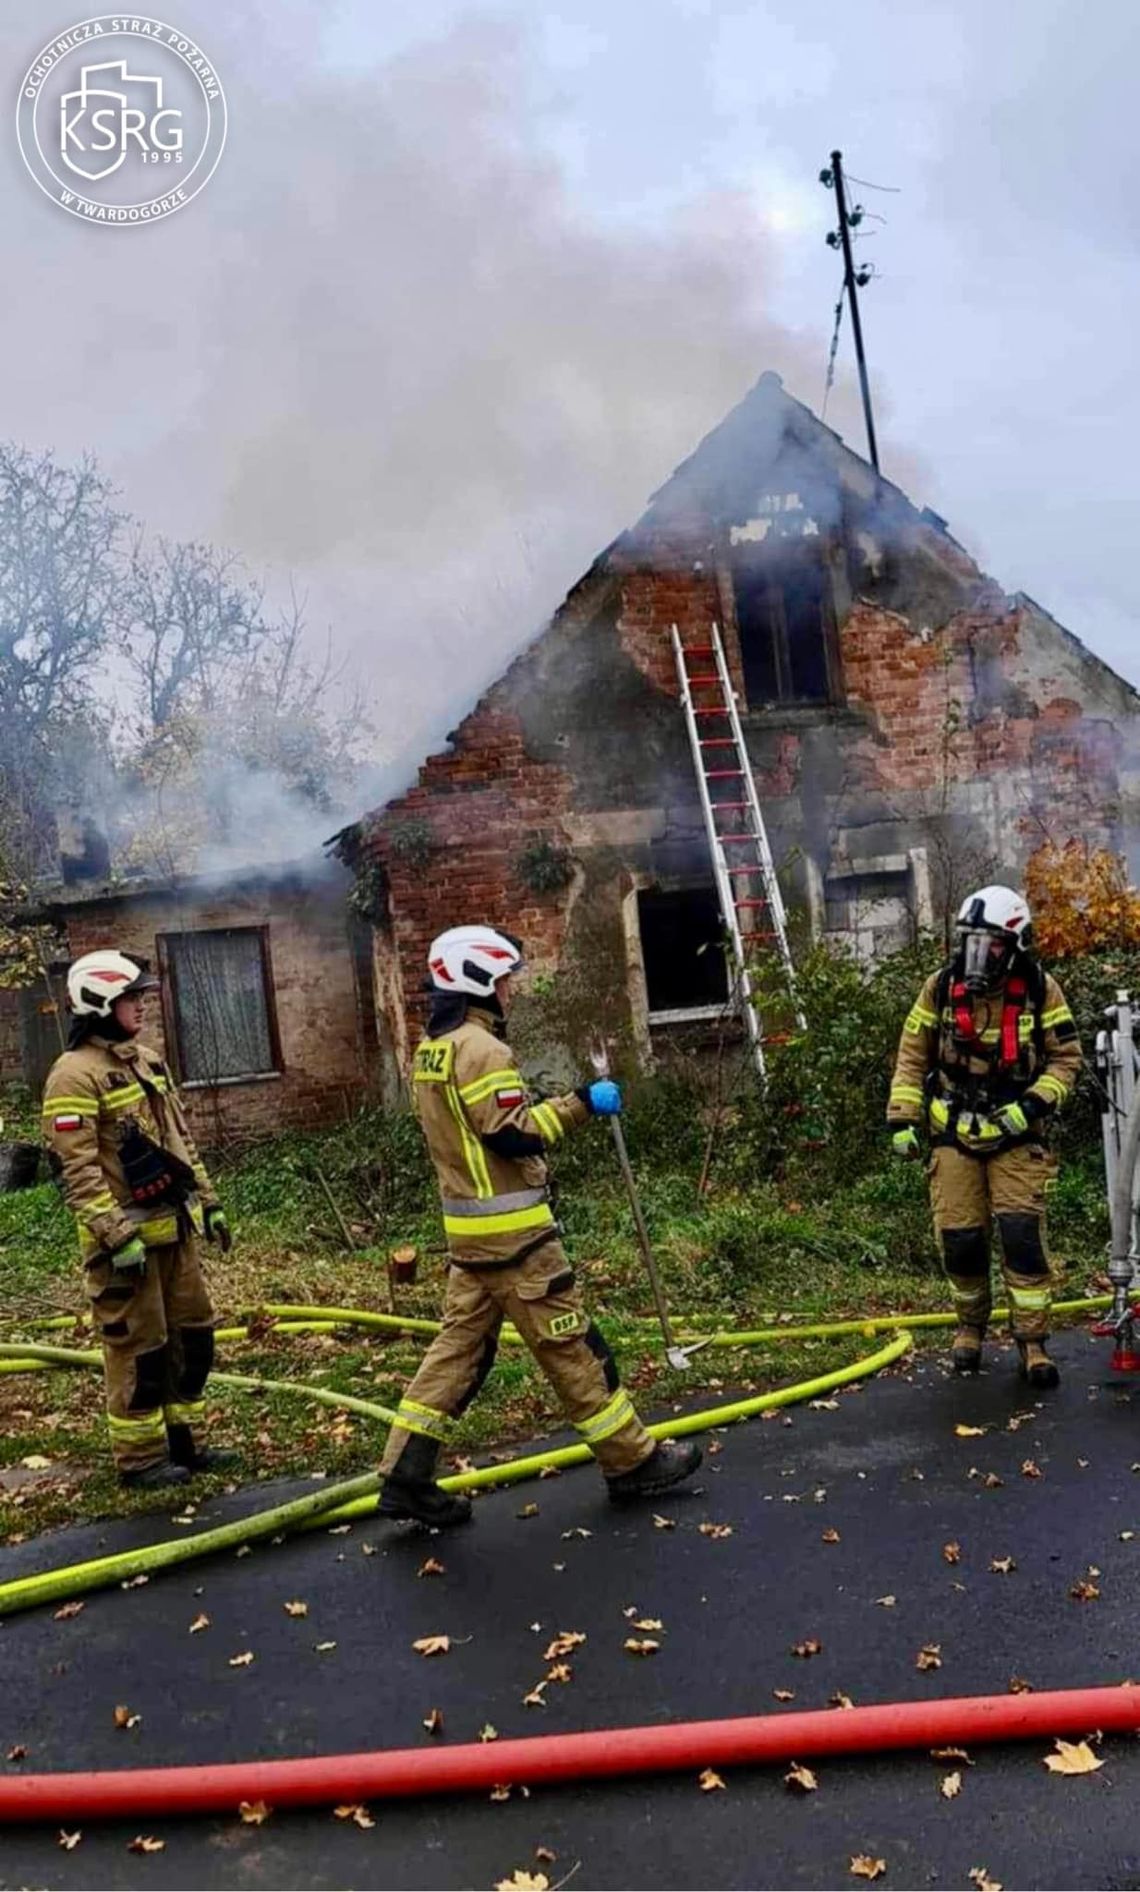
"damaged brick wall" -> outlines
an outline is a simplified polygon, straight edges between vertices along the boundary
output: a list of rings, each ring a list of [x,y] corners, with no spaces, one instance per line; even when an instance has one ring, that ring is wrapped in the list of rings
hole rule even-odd
[[[356,991],[347,940],[343,889],[320,891],[270,885],[238,893],[231,889],[209,896],[155,894],[86,903],[61,910],[73,957],[110,943],[157,963],[156,936],[177,931],[267,926],[276,1016],[284,1069],[279,1076],[183,1088],[195,1135],[212,1148],[230,1140],[271,1136],[286,1128],[307,1128],[335,1121],[356,1109],[378,1074],[362,1058]],[[145,1035],[175,1066],[173,1047],[167,1045],[159,1002],[149,1001]]]

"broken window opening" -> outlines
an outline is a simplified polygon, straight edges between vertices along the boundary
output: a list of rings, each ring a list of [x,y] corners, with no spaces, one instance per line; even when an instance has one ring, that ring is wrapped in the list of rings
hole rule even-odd
[[[702,886],[681,889],[647,888],[638,892],[638,917],[650,1023],[679,1015],[701,1015],[723,1010],[728,1003],[729,987],[723,944],[724,931],[715,887]]]
[[[767,542],[733,561],[733,585],[746,694],[750,706],[783,702],[827,702],[835,697],[832,650],[834,629],[830,577],[819,541],[780,539]]]
[[[282,1071],[269,963],[267,927],[246,927],[161,934],[157,942],[164,976],[163,997],[167,1039],[181,1082],[189,1086],[241,1082],[276,1076]]]

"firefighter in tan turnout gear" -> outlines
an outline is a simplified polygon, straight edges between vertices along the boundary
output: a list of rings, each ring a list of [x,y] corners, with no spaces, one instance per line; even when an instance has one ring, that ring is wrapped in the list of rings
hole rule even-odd
[[[1001,1245],[1003,1274],[1022,1371],[1034,1387],[1056,1386],[1059,1371],[1047,1352],[1052,1281],[1044,1243],[1045,1194],[1056,1173],[1056,1159],[1044,1141],[1045,1128],[1074,1085],[1082,1060],[1077,1028],[1061,988],[1030,953],[1030,915],[1023,896],[1004,886],[988,886],[966,899],[957,915],[957,949],[949,965],[927,980],[903,1027],[888,1105],[895,1153],[904,1158],[920,1155],[917,1126],[927,1122],[932,1148],[930,1174],[934,1222],[959,1324],[951,1347],[957,1372],[977,1372],[991,1307],[990,1222],[996,1218]]]
[[[615,1114],[622,1106],[617,1084],[600,1080],[566,1096],[532,1104],[503,1034],[514,974],[522,968],[522,948],[513,937],[482,924],[452,928],[433,941],[428,958],[433,996],[427,1031],[413,1061],[413,1097],[439,1183],[450,1264],[442,1326],[403,1397],[382,1461],[381,1514],[441,1526],[463,1523],[471,1512],[468,1499],[443,1492],[434,1478],[439,1449],[490,1373],[503,1320],[510,1319],[555,1389],[570,1420],[600,1463],[612,1499],[618,1503],[657,1495],[690,1475],[701,1461],[700,1449],[691,1443],[654,1442],[622,1387],[611,1351],[585,1309],[560,1239],[547,1188],[546,1154],[570,1131],[597,1115]]]
[[[76,1218],[86,1289],[104,1353],[107,1414],[115,1463],[124,1486],[154,1487],[183,1484],[194,1472],[226,1468],[238,1462],[237,1453],[210,1449],[203,1443],[204,1391],[214,1352],[214,1315],[199,1260],[199,1235],[228,1251],[231,1241],[226,1219],[191,1136],[181,1104],[159,1054],[140,1042],[144,994],[159,987],[144,963],[115,950],[100,950],[76,959],[67,975],[67,990],[72,1022],[68,1048],[48,1073],[43,1104],[44,1131],[66,1202]]]

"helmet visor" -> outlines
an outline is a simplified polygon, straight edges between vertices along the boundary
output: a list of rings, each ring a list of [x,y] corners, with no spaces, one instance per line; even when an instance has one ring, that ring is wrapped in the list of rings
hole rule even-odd
[[[1012,938],[994,933],[985,929],[964,929],[961,936],[962,976],[968,988],[980,991],[988,990],[1001,981],[1010,962],[1014,945]]]

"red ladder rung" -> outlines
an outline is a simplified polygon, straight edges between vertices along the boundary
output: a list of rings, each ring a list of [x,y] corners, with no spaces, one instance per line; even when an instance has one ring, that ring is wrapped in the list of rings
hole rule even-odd
[[[719,686],[720,678],[715,674],[708,675],[704,674],[688,674],[688,681],[691,686]]]
[[[739,866],[727,867],[725,871],[730,876],[740,876],[755,877],[759,876],[762,870],[759,864],[755,866]]]
[[[740,934],[741,939],[760,938],[770,940],[775,940],[778,936],[775,932],[758,929],[751,929],[747,930],[742,930]]]
[[[705,779],[709,781],[719,779],[736,778],[740,779],[744,777],[745,771],[738,768],[728,768],[726,769],[708,769],[704,771]]]
[[[734,898],[734,904],[739,908],[752,907],[767,908],[770,903],[766,898]]]
[[[682,645],[682,654],[686,656],[709,656],[714,655],[713,645]]]
[[[736,747],[735,738],[731,737],[723,738],[700,738],[699,742],[701,747]]]
[[[729,715],[729,709],[725,706],[712,706],[706,707],[703,706],[699,707],[694,707],[693,712],[694,717],[717,715]]]
[[[749,808],[749,801],[732,801],[723,800],[710,803],[714,811]]]

